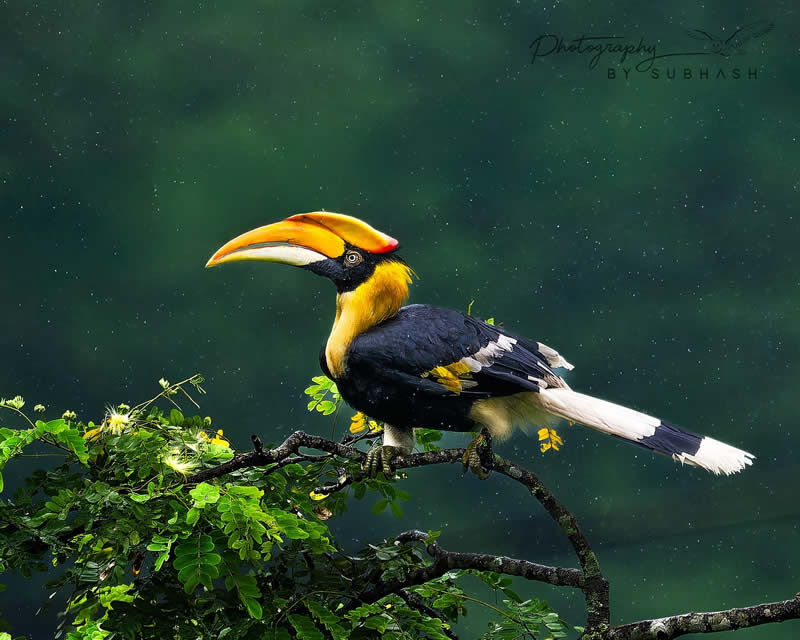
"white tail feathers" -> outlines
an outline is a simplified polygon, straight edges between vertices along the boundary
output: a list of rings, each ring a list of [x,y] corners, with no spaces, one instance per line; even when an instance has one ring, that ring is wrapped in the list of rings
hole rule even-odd
[[[749,453],[709,437],[702,437],[698,451],[693,455],[685,454],[684,459],[674,456],[678,460],[704,468],[716,474],[729,475],[742,470],[751,463],[756,457]]]
[[[677,461],[701,467],[713,473],[728,475],[740,471],[752,463],[753,455],[708,437],[698,435],[643,413],[606,401],[566,389],[544,389],[536,395],[540,408],[553,415],[628,440],[642,446],[670,456]]]

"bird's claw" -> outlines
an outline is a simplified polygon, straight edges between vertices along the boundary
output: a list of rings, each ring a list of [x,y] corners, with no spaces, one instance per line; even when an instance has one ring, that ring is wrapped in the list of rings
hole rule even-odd
[[[387,479],[391,478],[393,474],[391,466],[391,460],[396,454],[401,453],[398,447],[392,446],[374,446],[367,452],[366,457],[362,467],[370,478],[375,478],[378,472],[382,471]]]
[[[489,477],[493,464],[494,457],[491,445],[491,436],[487,430],[483,428],[480,433],[468,445],[462,457],[462,472],[471,471],[480,479],[486,479]]]

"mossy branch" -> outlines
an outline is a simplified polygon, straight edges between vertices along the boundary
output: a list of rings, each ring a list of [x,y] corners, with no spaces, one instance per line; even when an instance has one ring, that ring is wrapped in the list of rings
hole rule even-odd
[[[800,618],[800,592],[793,599],[783,601],[761,604],[744,608],[735,608],[722,611],[699,613],[690,613],[620,625],[612,628],[605,637],[609,640],[667,640],[691,633],[710,633],[728,631]]]

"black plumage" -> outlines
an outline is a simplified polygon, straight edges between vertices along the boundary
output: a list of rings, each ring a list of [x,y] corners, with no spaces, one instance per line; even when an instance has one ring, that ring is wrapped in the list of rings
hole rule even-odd
[[[477,426],[469,416],[469,411],[476,400],[509,395],[526,391],[539,391],[540,385],[530,379],[549,380],[559,385],[566,385],[551,369],[536,344],[504,331],[479,319],[457,311],[426,305],[410,305],[400,309],[394,316],[358,335],[349,346],[345,376],[336,380],[339,391],[350,405],[372,417],[386,422],[397,428],[424,427],[456,431],[473,431]],[[447,367],[498,343],[501,335],[510,338],[505,344],[513,343],[510,351],[500,349],[490,365],[462,374],[465,388],[456,391],[436,381],[436,375],[430,373],[437,367]],[[323,371],[329,375],[323,347],[320,358]]]

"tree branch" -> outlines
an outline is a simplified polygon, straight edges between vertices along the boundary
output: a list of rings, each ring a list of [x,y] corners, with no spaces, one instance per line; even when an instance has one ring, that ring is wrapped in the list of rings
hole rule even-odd
[[[613,627],[607,634],[607,640],[667,640],[690,633],[711,633],[738,629],[800,618],[800,592],[792,600],[761,604],[744,608],[735,608],[722,611],[699,613],[690,613],[662,618],[642,621]]]
[[[575,516],[561,504],[549,490],[541,482],[535,474],[496,455],[494,455],[494,470],[525,485],[533,496],[539,501],[548,513],[559,525],[571,544],[578,558],[584,582],[583,590],[587,608],[587,618],[586,635],[605,631],[610,623],[609,583],[603,576],[596,556],[581,529]]]
[[[402,580],[380,581],[380,569],[373,569],[362,580],[372,585],[361,593],[360,602],[374,602],[394,592],[405,599],[415,596],[405,588],[436,579],[451,569],[470,569],[496,572],[583,590],[587,608],[587,625],[582,638],[586,640],[667,640],[690,633],[709,633],[736,629],[800,618],[800,594],[791,600],[709,613],[691,613],[615,626],[610,626],[609,584],[602,574],[597,558],[573,514],[545,487],[534,473],[493,453],[488,459],[493,470],[525,486],[560,527],[572,546],[578,558],[580,569],[552,567],[528,561],[486,554],[454,552],[444,550],[435,542],[425,547],[433,563],[410,573]],[[325,452],[330,455],[364,463],[365,454],[350,444],[340,443],[298,431],[293,433],[281,444],[269,451],[258,448],[251,452],[237,455],[230,461],[187,477],[185,483],[195,483],[219,477],[242,468],[272,465],[265,472],[274,471],[290,461],[311,459],[298,451],[303,447]],[[395,457],[391,462],[393,470],[448,463],[461,463],[465,450],[458,447]],[[318,488],[318,493],[333,493],[367,477],[364,472],[342,476],[336,483]],[[402,543],[426,541],[427,535],[419,531],[408,531],[395,538]],[[425,604],[414,601],[414,606],[421,607]]]
[[[421,584],[440,577],[452,569],[470,569],[482,571],[489,571],[522,577],[559,586],[566,586],[583,589],[584,583],[582,573],[576,569],[554,567],[538,564],[533,562],[496,555],[445,551],[435,541],[426,546],[426,550],[433,560],[432,564],[412,572],[401,579],[384,581],[379,580],[371,587],[361,594],[360,601],[370,603],[377,601],[389,594],[396,593],[407,587]],[[402,544],[412,542],[425,542],[429,535],[416,529],[398,534],[394,539]]]
[[[302,431],[295,431],[282,444],[275,448],[268,450],[256,450],[246,453],[236,455],[229,461],[186,477],[184,481],[187,484],[197,483],[222,476],[243,468],[256,467],[282,461],[292,455],[297,454],[301,446],[327,452],[351,460],[363,461],[365,454],[357,449],[343,445],[321,437],[308,434]]]
[[[561,504],[549,490],[541,482],[536,475],[524,468],[494,454],[493,469],[498,472],[525,486],[540,503],[561,528],[577,555],[583,577],[582,587],[587,607],[587,634],[608,629],[610,622],[609,597],[609,586],[600,569],[598,560],[587,539],[582,532],[575,516]],[[443,449],[392,458],[392,468],[398,469],[446,463],[461,463],[465,449]],[[365,473],[353,476],[343,476],[334,484],[318,488],[319,493],[332,493],[342,489],[353,482],[364,479]]]

